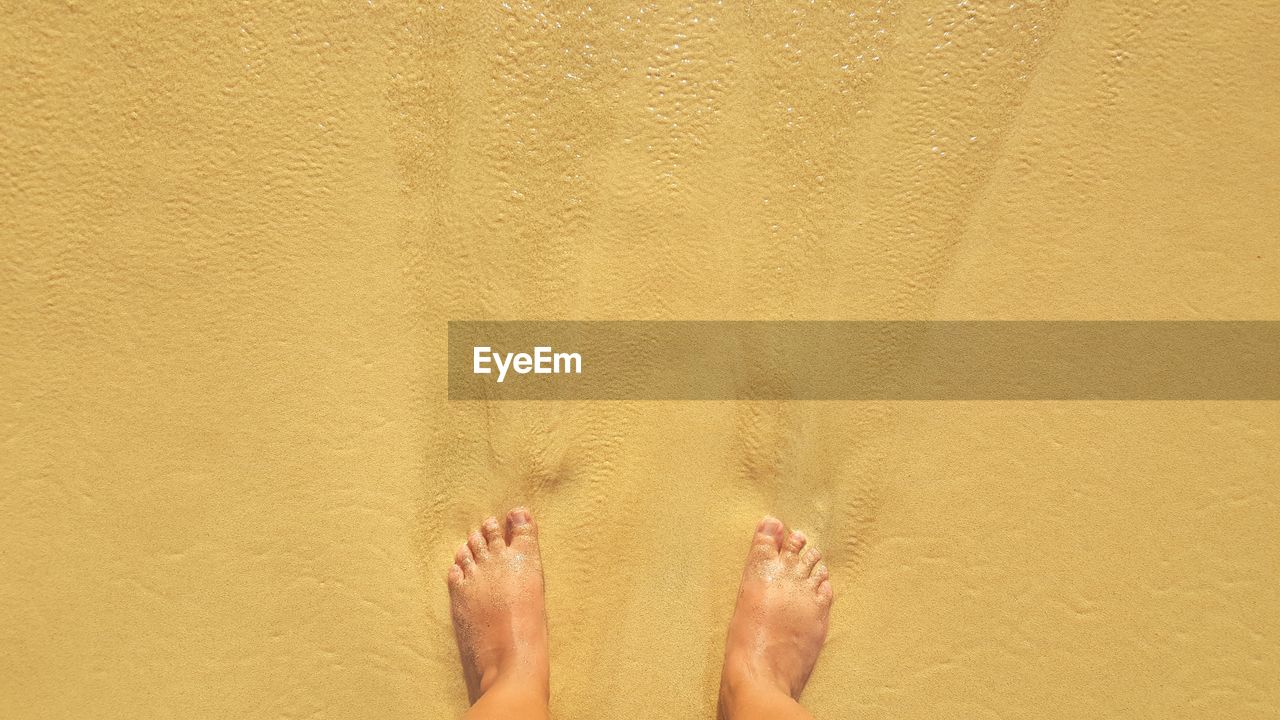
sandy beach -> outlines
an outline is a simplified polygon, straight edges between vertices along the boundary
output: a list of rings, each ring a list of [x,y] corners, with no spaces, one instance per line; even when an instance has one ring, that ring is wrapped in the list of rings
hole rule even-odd
[[[1280,416],[1274,402],[448,402],[445,390],[448,320],[1280,319],[1279,6],[1245,3],[858,2],[854,3],[364,3],[210,7],[112,2],[18,5],[0,27],[0,389],[0,716],[8,718],[453,718],[467,707],[443,579],[455,546],[484,516],[527,504],[541,522],[552,658],[552,712],[560,718],[679,720],[713,717],[725,629],[752,526],[768,512],[823,546],[837,596],[829,639],[803,700],[817,718],[1267,717],[1280,709],[1280,484]]]

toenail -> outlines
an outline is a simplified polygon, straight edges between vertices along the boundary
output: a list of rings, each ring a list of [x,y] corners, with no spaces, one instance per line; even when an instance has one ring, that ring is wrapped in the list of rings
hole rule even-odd
[[[528,524],[531,518],[529,512],[523,508],[512,509],[510,513],[510,519],[513,524],[518,525],[523,525]]]
[[[765,516],[758,525],[758,530],[763,531],[768,531],[775,530],[781,527],[781,521],[771,516]]]

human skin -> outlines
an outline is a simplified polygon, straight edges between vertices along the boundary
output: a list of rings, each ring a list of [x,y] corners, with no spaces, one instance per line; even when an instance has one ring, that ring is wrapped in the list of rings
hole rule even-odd
[[[549,658],[543,582],[537,527],[528,509],[515,508],[500,523],[496,517],[487,518],[457,551],[447,576],[453,620],[471,705],[464,718],[472,720],[545,720],[549,715]],[[829,574],[818,552],[799,531],[788,533],[780,520],[766,516],[757,526],[746,561],[734,614],[729,627],[719,700],[719,715],[725,720],[805,720],[813,717],[797,703],[825,640],[832,595]]]
[[[458,549],[447,576],[453,621],[469,695],[472,705],[464,717],[474,720],[545,720],[548,716],[549,686],[549,663],[543,580],[536,523],[524,507],[510,510],[502,524],[492,516],[470,533],[466,542]]]
[[[757,526],[745,564],[734,614],[729,627],[720,689],[719,710],[723,720],[808,720],[811,716],[797,701],[812,671],[826,637],[833,594],[828,571],[817,548],[808,545],[806,536],[798,531],[788,532],[780,520],[765,516]]]

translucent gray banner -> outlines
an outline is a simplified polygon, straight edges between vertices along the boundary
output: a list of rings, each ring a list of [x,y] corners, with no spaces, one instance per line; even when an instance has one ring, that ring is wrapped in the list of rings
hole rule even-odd
[[[1280,399],[1280,322],[1272,321],[560,321],[450,321],[448,389],[450,400],[1273,400]]]

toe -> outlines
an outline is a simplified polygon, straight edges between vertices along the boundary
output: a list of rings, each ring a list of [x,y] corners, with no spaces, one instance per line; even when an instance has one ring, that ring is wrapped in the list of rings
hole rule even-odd
[[[468,544],[464,544],[455,552],[455,566],[461,569],[465,574],[469,574],[474,568],[474,558],[471,550]]]
[[[537,527],[530,512],[525,507],[517,507],[509,512],[507,516],[507,534],[508,544],[514,547],[528,549],[536,548],[537,542]]]
[[[488,545],[480,531],[474,529],[468,537],[467,543],[477,562],[482,562],[489,557],[489,552]]]
[[[813,546],[808,546],[801,555],[797,568],[801,577],[807,577],[811,576],[815,567],[822,558],[821,552]]]
[[[793,531],[786,539],[783,544],[782,552],[793,556],[797,555],[804,549],[807,540],[804,534],[799,531]]]
[[[481,530],[485,541],[488,545],[491,551],[496,551],[502,548],[505,544],[501,527],[495,517],[489,517],[482,523]]]
[[[830,576],[826,564],[822,562],[818,562],[810,575],[810,579],[814,584],[816,586],[820,586],[822,583],[827,582]]]
[[[833,590],[829,580],[823,580],[817,587],[816,592],[819,598],[824,604],[829,605],[831,604],[834,598]]]
[[[454,564],[450,566],[447,575],[447,583],[451,589],[457,586],[464,580],[464,572],[458,564]]]
[[[753,548],[776,554],[780,549],[783,541],[784,529],[782,521],[770,516],[766,516],[758,523],[753,540]]]

